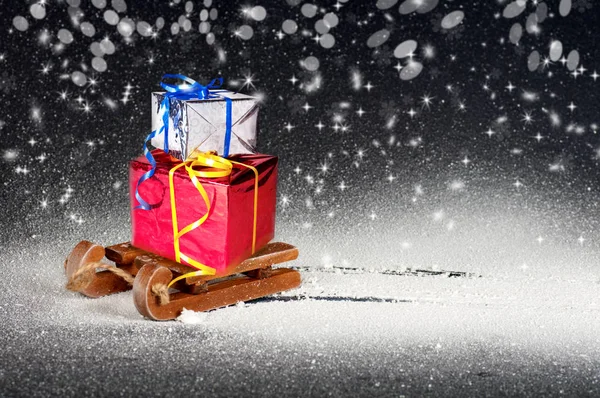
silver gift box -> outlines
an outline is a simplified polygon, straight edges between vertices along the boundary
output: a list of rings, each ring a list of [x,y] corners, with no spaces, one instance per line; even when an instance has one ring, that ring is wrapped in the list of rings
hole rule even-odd
[[[226,125],[226,101],[222,98],[182,100],[170,98],[168,138],[168,149],[170,154],[184,161],[195,149],[202,151],[217,151],[219,155],[224,156]],[[218,96],[224,96],[232,99],[232,122],[229,154],[256,152],[256,148],[258,105],[258,99],[247,95],[223,90],[218,92]],[[159,107],[164,98],[164,92],[152,92],[152,130],[158,130],[163,124],[163,115],[165,108]],[[151,144],[157,148],[164,149],[164,132],[157,135],[151,140]]]

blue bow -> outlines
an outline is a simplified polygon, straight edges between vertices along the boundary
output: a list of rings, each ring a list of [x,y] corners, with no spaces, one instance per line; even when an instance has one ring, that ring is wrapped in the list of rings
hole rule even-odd
[[[166,90],[160,105],[159,110],[164,110],[162,117],[162,126],[149,134],[146,138],[143,145],[143,151],[145,156],[151,165],[151,170],[143,174],[141,178],[137,181],[135,196],[139,203],[134,209],[150,210],[150,205],[138,195],[139,186],[146,180],[150,178],[154,175],[156,167],[156,162],[147,145],[155,136],[164,133],[164,152],[169,153],[168,143],[169,121],[170,107],[171,99],[184,100],[197,99],[202,100],[216,98],[223,98],[226,102],[226,129],[225,133],[223,157],[227,157],[229,153],[231,135],[232,119],[232,101],[229,97],[222,96],[216,93],[226,91],[220,89],[223,83],[223,78],[215,78],[206,86],[202,85],[190,78],[186,76],[178,74],[164,74],[159,85]],[[186,82],[187,84],[178,85],[165,83],[163,79],[179,79]],[[178,125],[178,120],[174,120],[174,125]]]

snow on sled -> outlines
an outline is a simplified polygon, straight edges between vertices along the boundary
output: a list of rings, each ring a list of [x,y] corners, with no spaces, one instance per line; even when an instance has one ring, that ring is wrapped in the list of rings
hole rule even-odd
[[[272,269],[273,265],[297,259],[299,249],[286,243],[278,242],[269,243],[249,258],[232,268],[230,272],[224,275],[205,275],[188,277],[175,281],[172,287],[177,293],[168,288],[169,284],[180,276],[197,270],[191,267],[134,247],[129,243],[117,244],[106,248],[88,241],[81,241],[71,252],[65,262],[65,269],[68,279],[67,288],[92,298],[96,298],[133,289],[134,304],[141,314],[153,320],[174,320],[184,308],[195,311],[206,311],[235,304],[241,301],[249,301],[298,287],[300,283],[300,273],[294,270],[283,268]],[[101,262],[104,257],[114,262],[115,266]]]

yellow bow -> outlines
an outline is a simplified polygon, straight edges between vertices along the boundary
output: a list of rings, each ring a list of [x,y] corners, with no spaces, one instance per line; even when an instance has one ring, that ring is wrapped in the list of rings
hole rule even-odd
[[[197,228],[205,222],[210,213],[210,202],[206,191],[198,179],[198,177],[207,178],[218,178],[227,176],[231,174],[234,164],[240,165],[251,169],[255,175],[254,200],[253,235],[252,240],[252,253],[255,253],[258,196],[258,172],[256,168],[242,163],[226,159],[209,152],[203,153],[195,150],[186,161],[170,169],[169,174],[169,184],[174,242],[175,257],[177,262],[184,262],[198,269],[198,271],[187,273],[175,278],[169,283],[168,287],[170,287],[176,282],[185,278],[202,275],[216,275],[216,269],[201,263],[187,256],[180,251],[180,240],[182,236]],[[199,219],[180,230],[178,228],[175,194],[174,183],[174,175],[177,169],[185,167],[190,179],[204,200],[206,207],[206,213]],[[194,169],[196,167],[203,167],[199,170]]]

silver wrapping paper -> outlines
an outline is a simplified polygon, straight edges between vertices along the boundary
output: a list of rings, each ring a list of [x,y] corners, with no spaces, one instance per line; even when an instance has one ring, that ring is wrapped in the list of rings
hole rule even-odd
[[[168,143],[169,153],[183,161],[196,149],[203,151],[217,151],[219,155],[224,155],[226,124],[226,101],[221,98],[202,100],[186,100],[170,99]],[[232,120],[231,137],[229,154],[244,153],[256,153],[258,99],[244,94],[223,91],[218,94],[232,99]],[[163,92],[152,92],[152,130],[160,129],[164,110],[159,107],[164,97]],[[164,133],[156,136],[151,140],[151,144],[158,148],[164,148]]]

